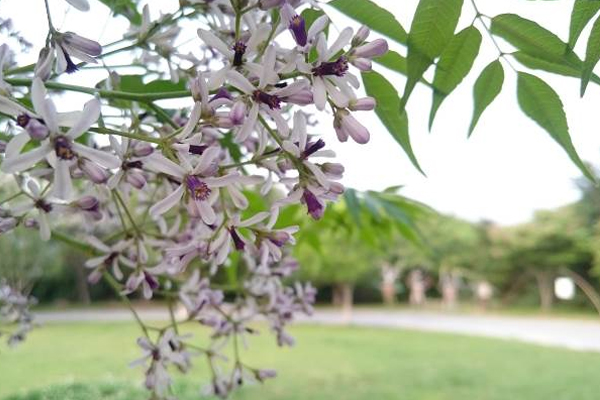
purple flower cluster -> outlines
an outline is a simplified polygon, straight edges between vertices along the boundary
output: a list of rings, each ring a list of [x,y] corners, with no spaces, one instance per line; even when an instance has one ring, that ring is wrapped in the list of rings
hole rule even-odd
[[[179,55],[174,42],[181,30],[170,14],[153,21],[148,6],[144,6],[142,24],[131,28],[123,38],[134,42],[142,53],[134,53],[140,62],[160,68],[166,64],[172,81],[188,81],[190,111],[180,110],[175,114],[138,112],[136,103],[114,123],[103,117],[109,105],[96,96],[84,104],[82,112],[59,113],[46,87],[53,73],[72,72],[85,66],[73,63],[72,56],[88,64],[103,56],[101,45],[74,33],[60,33],[51,28],[47,47],[42,50],[32,78],[30,108],[15,99],[0,75],[0,112],[13,117],[14,133],[9,142],[0,142],[1,172],[16,177],[16,194],[0,206],[0,234],[22,227],[39,229],[41,237],[47,241],[58,226],[81,229],[83,236],[72,239],[93,254],[86,262],[92,284],[106,278],[123,296],[139,293],[146,299],[158,296],[182,307],[168,327],[150,330],[141,322],[145,335],[137,341],[144,354],[135,364],[145,366],[146,386],[158,398],[169,398],[172,369],[187,373],[197,355],[208,358],[213,376],[207,391],[223,398],[246,381],[263,381],[276,375],[272,370],[251,367],[240,359],[238,348],[244,345],[246,336],[258,333],[257,320],[266,321],[280,346],[294,344],[286,328],[298,313],[311,314],[316,292],[310,284],[293,283],[292,273],[299,267],[289,254],[298,226],[284,226],[279,216],[282,209],[299,204],[314,220],[323,217],[328,201],[334,201],[345,191],[340,181],[345,169],[326,146],[335,136],[343,142],[350,138],[361,145],[369,141],[370,133],[354,116],[354,112],[374,110],[375,99],[355,95],[360,83],[353,70],[370,70],[371,59],[387,52],[385,40],[366,41],[370,31],[364,27],[354,33],[351,27],[327,36],[328,17],[323,15],[308,26],[300,11],[313,2],[276,0],[234,1],[196,1],[205,12],[197,40],[205,57]],[[200,347],[191,337],[177,333],[182,322],[197,322],[211,331],[211,342]],[[329,109],[332,131],[316,135],[307,117]],[[268,206],[260,211],[250,203],[248,192],[259,193]],[[86,0],[67,0],[82,12],[89,8]],[[103,93],[110,92],[112,83],[119,80],[113,72]],[[233,361],[224,355],[226,345],[234,349]],[[279,7],[280,17],[272,19],[272,7]],[[184,61],[193,63],[191,68],[181,68]]]

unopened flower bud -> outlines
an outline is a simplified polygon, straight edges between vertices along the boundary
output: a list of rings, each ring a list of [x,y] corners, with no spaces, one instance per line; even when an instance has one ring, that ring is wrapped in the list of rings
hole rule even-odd
[[[78,34],[72,32],[68,32],[61,35],[60,40],[64,45],[71,47],[76,50],[78,50],[90,56],[95,57],[101,55],[102,51],[101,45],[97,42],[78,35]]]
[[[352,40],[352,46],[355,47],[360,45],[364,43],[368,37],[370,33],[370,29],[367,26],[363,25],[358,30]]]
[[[85,211],[97,211],[99,206],[99,201],[96,197],[87,195],[89,196],[84,196],[74,202],[73,204],[78,208]]]
[[[133,170],[129,170],[125,176],[125,180],[130,184],[137,189],[142,189],[146,184],[146,180],[144,176],[141,172]]]
[[[35,140],[41,140],[45,139],[48,135],[49,131],[45,124],[36,119],[31,118],[26,126],[26,130],[31,138]]]
[[[368,142],[370,138],[369,131],[353,117],[353,115],[346,110],[341,110],[336,113],[334,120],[334,127],[339,138],[342,142],[346,141],[349,135],[354,141],[360,144],[364,144]]]
[[[246,113],[246,104],[242,101],[238,101],[236,102],[235,102],[230,111],[229,116],[231,120],[234,125],[241,125],[244,121]]]
[[[43,47],[40,51],[38,59],[34,69],[34,77],[40,78],[43,82],[50,78],[55,57],[53,49],[47,47]]]
[[[342,165],[343,164],[326,162],[327,163],[322,164],[321,167],[322,171],[326,174],[333,176],[340,177],[342,176],[345,170],[344,166]]]
[[[378,57],[384,54],[388,51],[388,42],[384,39],[377,39],[369,43],[362,45],[354,50],[352,54],[357,57],[362,58],[371,58]]]
[[[363,97],[365,98],[355,99],[351,100],[349,104],[348,108],[353,111],[370,111],[374,109],[376,105],[376,100],[372,97]]]
[[[361,71],[366,72],[367,72],[372,70],[372,62],[370,59],[366,58],[351,58],[350,60],[351,64]]]
[[[313,97],[313,92],[309,89],[304,89],[285,97],[286,102],[294,104],[303,106],[311,104],[314,102]]]
[[[133,152],[132,152],[135,157],[145,157],[153,153],[154,149],[149,143],[141,142],[135,145]]]
[[[321,201],[316,197],[314,193],[307,189],[305,189],[302,196],[302,200],[306,205],[309,213],[313,219],[318,220],[323,216],[324,212],[324,207]]]
[[[107,182],[109,176],[107,171],[102,168],[94,162],[86,159],[81,159],[79,165],[80,168],[89,179],[93,182],[97,184],[102,184]]]
[[[345,190],[344,186],[341,183],[337,182],[331,182],[329,189],[329,192],[332,193],[339,195],[343,194]]]

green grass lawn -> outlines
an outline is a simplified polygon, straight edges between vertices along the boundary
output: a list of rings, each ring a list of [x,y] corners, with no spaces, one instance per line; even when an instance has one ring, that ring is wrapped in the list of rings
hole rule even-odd
[[[597,400],[600,396],[600,354],[575,352],[491,339],[396,330],[339,327],[296,326],[292,332],[299,342],[293,349],[277,349],[267,334],[252,340],[252,349],[246,357],[249,364],[279,369],[279,377],[263,386],[248,387],[235,395],[232,399],[245,400],[304,399],[384,400],[391,399],[414,400]],[[24,344],[14,349],[0,349],[0,398],[15,400],[80,400],[87,399],[124,400],[147,399],[145,393],[140,390],[141,370],[129,368],[128,363],[140,355],[134,343],[138,331],[134,325],[123,323],[98,324],[48,325],[36,330]],[[205,363],[198,359],[193,375],[178,381],[177,390],[181,399],[198,398],[200,384],[208,378]]]

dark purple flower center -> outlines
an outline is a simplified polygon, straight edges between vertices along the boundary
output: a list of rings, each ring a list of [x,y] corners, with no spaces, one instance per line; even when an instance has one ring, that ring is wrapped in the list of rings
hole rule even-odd
[[[275,95],[271,95],[260,90],[255,90],[253,93],[253,97],[255,101],[265,104],[271,109],[280,109],[281,99]]]
[[[196,155],[202,155],[204,152],[209,146],[205,145],[190,145],[189,148],[189,153]]]
[[[123,163],[123,168],[124,170],[131,169],[142,169],[143,167],[143,162],[139,160],[135,160],[137,161],[132,161]]]
[[[111,252],[108,256],[104,261],[104,265],[109,266],[111,266],[113,262],[118,256],[119,254],[116,252]]]
[[[325,147],[325,143],[322,139],[318,139],[316,142],[312,142],[307,144],[305,149],[302,154],[302,158],[306,159],[321,149]]]
[[[289,28],[291,31],[297,44],[300,46],[305,46],[307,43],[307,34],[305,25],[305,21],[303,17],[299,15],[295,15],[292,19],[290,23]]]
[[[42,199],[38,199],[34,204],[36,208],[37,208],[44,211],[44,212],[48,213],[52,211],[52,205],[49,203],[48,203]]]
[[[241,66],[243,64],[244,60],[244,56],[247,47],[246,44],[241,41],[237,41],[234,45],[233,47],[234,53],[233,65],[237,67]]]
[[[211,193],[211,190],[205,182],[201,181],[198,177],[194,176],[186,176],[186,184],[189,191],[194,200],[202,201],[207,200]]]
[[[339,59],[333,62],[323,62],[318,66],[313,68],[312,72],[314,76],[328,76],[326,75],[344,76],[348,69],[348,61],[343,55]]]
[[[66,160],[71,160],[76,157],[74,152],[73,152],[71,143],[70,139],[64,136],[58,136],[54,141],[54,146],[56,155],[59,159]]]
[[[63,54],[64,54],[67,66],[66,67],[66,72],[69,74],[76,72],[79,68],[78,67],[72,60],[69,54],[62,48]]]
[[[24,128],[26,127],[31,119],[31,118],[29,115],[25,114],[20,114],[17,118],[17,125]]]
[[[234,243],[236,250],[240,251],[244,250],[245,246],[245,244],[237,232],[234,227],[232,227],[228,229]]]

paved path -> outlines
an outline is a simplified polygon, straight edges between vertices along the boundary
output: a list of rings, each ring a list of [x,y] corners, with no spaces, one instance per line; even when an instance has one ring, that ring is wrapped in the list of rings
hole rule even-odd
[[[335,310],[318,310],[312,318],[301,318],[299,322],[332,325],[342,325],[347,324],[361,326],[400,328],[439,332],[445,332],[517,340],[545,345],[563,347],[576,350],[600,352],[600,321],[570,319],[531,317],[511,317],[503,316],[447,314],[435,312],[367,310],[358,310],[348,317]],[[52,322],[104,322],[133,320],[128,310],[98,309],[100,310],[76,310],[43,312],[37,313],[37,320],[43,323]],[[158,309],[147,309],[139,312],[143,320],[165,320],[169,317],[166,312]]]

